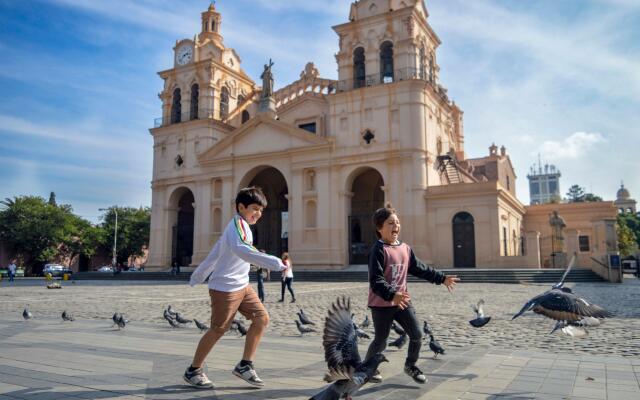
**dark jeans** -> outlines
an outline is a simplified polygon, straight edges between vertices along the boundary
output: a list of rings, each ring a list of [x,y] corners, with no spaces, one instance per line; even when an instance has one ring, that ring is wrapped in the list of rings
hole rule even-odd
[[[265,295],[264,291],[264,287],[262,273],[258,271],[257,276],[258,296],[262,303],[263,302],[264,304]]]
[[[418,359],[422,341],[422,333],[412,305],[410,305],[402,311],[397,307],[371,307],[372,318],[375,332],[375,336],[369,347],[365,360],[367,360],[374,355],[383,351],[387,346],[387,341],[389,336],[392,323],[394,320],[405,330],[409,337],[408,353],[406,358],[405,365],[411,366],[415,365]]]
[[[285,286],[287,287],[293,299],[295,299],[295,295],[294,292],[292,288],[292,284],[293,278],[285,278],[281,283],[281,300],[284,300],[285,290]]]
[[[15,274],[10,271],[9,272],[8,274],[9,278],[9,282],[13,282],[14,280]]]

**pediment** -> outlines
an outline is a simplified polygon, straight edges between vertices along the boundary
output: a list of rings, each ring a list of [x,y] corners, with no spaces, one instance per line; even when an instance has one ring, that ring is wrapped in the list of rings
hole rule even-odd
[[[234,131],[228,136],[214,145],[209,149],[198,155],[198,160],[201,164],[231,157],[247,157],[293,150],[307,149],[325,147],[332,143],[329,139],[315,135],[290,124],[276,120],[265,114],[259,114]]]

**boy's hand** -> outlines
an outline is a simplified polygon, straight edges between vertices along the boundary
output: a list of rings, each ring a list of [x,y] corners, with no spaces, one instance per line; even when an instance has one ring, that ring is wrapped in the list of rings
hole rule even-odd
[[[402,310],[403,310],[408,307],[410,299],[410,297],[408,293],[404,292],[396,292],[394,296],[391,302],[392,302],[393,305],[397,306]]]
[[[447,288],[452,293],[455,286],[460,280],[461,279],[456,276],[458,275],[448,275],[443,283]]]

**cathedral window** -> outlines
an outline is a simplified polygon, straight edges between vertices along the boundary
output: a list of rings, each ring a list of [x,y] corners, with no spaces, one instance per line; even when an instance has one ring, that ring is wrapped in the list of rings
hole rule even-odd
[[[380,49],[380,79],[382,83],[386,83],[393,82],[394,78],[393,53],[393,45],[390,41],[386,41],[381,44]]]
[[[172,105],[171,112],[171,123],[176,123],[181,122],[181,92],[179,88],[176,88],[173,93]]]
[[[191,88],[191,92],[190,113],[190,120],[193,120],[198,119],[198,112],[199,92],[199,88],[198,84],[193,84]]]
[[[249,120],[250,118],[250,114],[247,110],[243,110],[241,116],[241,123],[243,124]]]
[[[307,123],[298,125],[299,128],[315,134],[316,132],[316,122],[310,122],[312,123]]]
[[[375,137],[375,136],[370,130],[366,130],[362,137],[366,143],[366,144],[370,144],[371,142]]]
[[[228,87],[223,87],[221,91],[220,98],[220,119],[222,120],[226,119],[227,116],[229,111],[229,92],[227,88]]]
[[[359,47],[355,49],[353,57],[353,69],[354,89],[366,86],[365,85],[366,80],[365,57],[365,53],[363,47]]]

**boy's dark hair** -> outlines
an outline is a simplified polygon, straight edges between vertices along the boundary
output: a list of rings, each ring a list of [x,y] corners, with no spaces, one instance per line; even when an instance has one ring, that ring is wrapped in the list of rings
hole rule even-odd
[[[378,229],[381,229],[385,221],[392,215],[398,213],[392,206],[389,202],[385,204],[385,207],[377,209],[374,213],[372,219],[375,230],[375,233],[378,239],[382,238],[379,232]]]
[[[267,200],[261,188],[256,186],[252,186],[241,189],[238,193],[235,201],[236,207],[236,211],[240,211],[238,209],[239,204],[242,204],[245,208],[250,206],[252,204],[257,204],[266,209],[267,204]]]

